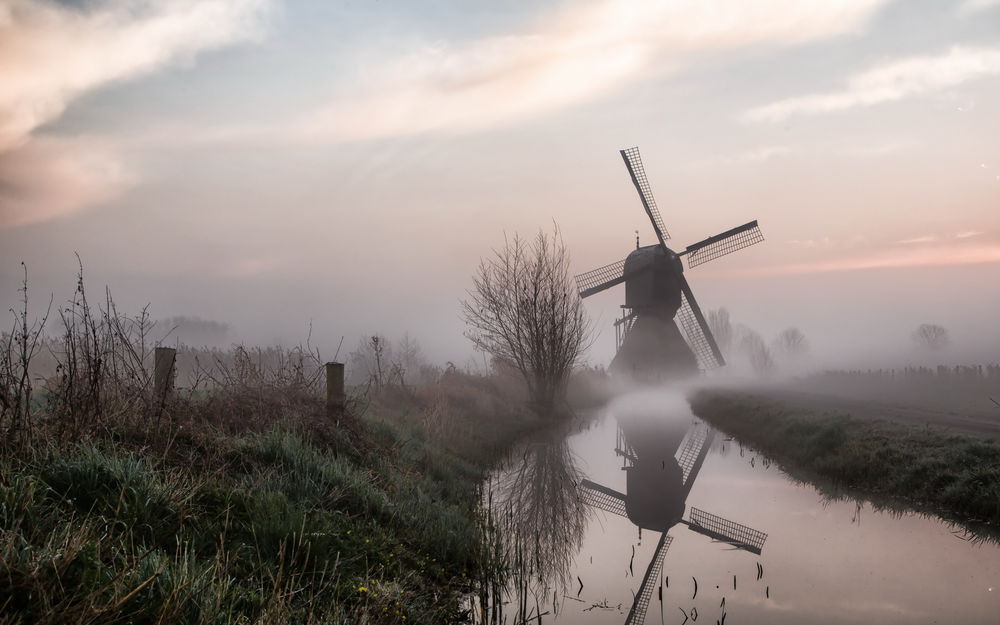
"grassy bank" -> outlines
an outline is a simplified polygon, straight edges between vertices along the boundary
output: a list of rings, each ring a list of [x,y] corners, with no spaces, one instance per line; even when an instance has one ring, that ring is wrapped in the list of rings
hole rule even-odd
[[[229,401],[210,405],[218,393],[174,406],[170,419],[158,427],[105,417],[102,426],[64,437],[59,422],[38,423],[31,444],[7,449],[0,457],[0,623],[448,623],[458,619],[460,593],[469,590],[479,564],[478,487],[489,465],[516,437],[539,425],[537,418],[511,407],[489,379],[451,372],[430,388],[388,391],[364,410],[337,423],[325,417],[320,399],[299,398],[292,409],[262,413]]]
[[[703,391],[691,399],[693,411],[712,425],[778,461],[794,477],[817,483],[831,494],[866,498],[877,504],[892,507],[905,506],[936,513],[991,533],[1000,527],[1000,445],[988,440],[950,433],[945,430],[886,422],[854,419],[849,416],[790,409],[777,402],[747,394],[718,391]]]
[[[447,623],[461,621],[465,595],[482,585],[483,571],[496,571],[481,508],[481,486],[487,473],[515,442],[552,422],[523,409],[523,384],[504,375],[479,375],[431,365],[419,357],[419,346],[408,338],[395,358],[381,338],[369,337],[348,358],[360,383],[349,390],[345,411],[326,411],[325,359],[308,342],[295,348],[233,346],[227,350],[178,346],[174,363],[156,357],[156,325],[145,308],[133,316],[120,312],[107,289],[97,306],[89,302],[81,266],[72,298],[54,309],[31,315],[26,273],[10,331],[0,330],[0,624],[124,623],[133,624]]]

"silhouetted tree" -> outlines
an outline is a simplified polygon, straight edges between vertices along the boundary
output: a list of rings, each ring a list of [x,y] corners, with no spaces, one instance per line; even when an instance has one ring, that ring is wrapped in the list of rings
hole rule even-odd
[[[786,356],[797,357],[804,355],[808,350],[808,343],[804,334],[797,328],[793,327],[784,330],[778,334],[774,341],[774,345],[777,352]]]
[[[774,360],[768,347],[760,335],[755,331],[749,328],[741,326],[739,334],[739,351],[746,355],[754,372],[761,376],[766,376],[772,373],[775,368]]]
[[[949,342],[949,335],[947,329],[942,326],[935,324],[921,324],[911,335],[911,337],[918,347],[923,349],[938,350],[945,348]]]
[[[734,332],[729,312],[725,307],[708,311],[706,319],[710,329],[720,349],[724,354],[729,353],[732,346]]]
[[[388,380],[391,358],[391,345],[386,337],[376,334],[361,337],[357,348],[349,353],[347,365],[349,378],[356,384],[369,384],[377,391],[381,390]]]
[[[177,342],[192,346],[222,346],[226,344],[231,332],[231,326],[226,323],[203,319],[198,317],[181,315],[159,320],[155,324],[156,332],[155,334],[159,341],[167,344]]]
[[[407,387],[408,384],[425,384],[436,380],[441,374],[440,369],[429,364],[424,357],[419,343],[407,331],[400,340],[392,341],[382,335],[377,334],[361,337],[356,349],[349,353],[347,364],[349,380],[355,384],[369,384],[376,392],[387,386]]]
[[[564,396],[569,375],[581,356],[589,331],[581,300],[569,273],[569,255],[558,232],[555,228],[551,236],[541,231],[529,242],[516,235],[505,240],[505,245],[490,258],[481,261],[469,298],[462,301],[462,315],[470,330],[466,334],[479,349],[512,365],[524,378],[532,401],[539,412],[548,414]]]

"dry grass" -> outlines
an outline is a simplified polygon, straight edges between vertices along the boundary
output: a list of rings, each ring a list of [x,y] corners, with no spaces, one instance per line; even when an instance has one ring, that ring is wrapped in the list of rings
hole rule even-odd
[[[59,312],[63,336],[45,341],[42,318],[32,326],[26,307],[5,342],[0,370],[0,426],[4,433],[0,454],[0,623],[342,623],[451,622],[459,618],[461,594],[474,587],[482,537],[479,521],[480,485],[489,466],[524,432],[540,426],[540,418],[518,407],[501,380],[449,370],[422,387],[385,384],[377,395],[368,386],[355,389],[345,414],[336,422],[327,415],[321,394],[321,357],[307,346],[293,349],[178,350],[188,367],[185,384],[165,402],[153,396],[148,314],[129,317],[118,312],[109,293],[96,309],[88,302],[81,275],[76,296]],[[55,374],[32,378],[39,352]]]

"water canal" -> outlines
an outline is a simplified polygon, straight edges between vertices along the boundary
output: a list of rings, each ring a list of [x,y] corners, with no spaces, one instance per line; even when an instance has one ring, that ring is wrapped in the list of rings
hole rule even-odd
[[[511,623],[533,622],[585,624],[642,623],[818,624],[823,623],[1000,623],[1000,548],[995,543],[971,540],[965,532],[934,517],[874,510],[870,505],[847,500],[831,501],[812,485],[795,482],[761,456],[714,431],[694,416],[681,394],[654,392],[622,397],[570,433],[526,444],[490,479],[487,502],[496,531],[495,550],[505,564],[503,589],[477,605],[479,621]]]

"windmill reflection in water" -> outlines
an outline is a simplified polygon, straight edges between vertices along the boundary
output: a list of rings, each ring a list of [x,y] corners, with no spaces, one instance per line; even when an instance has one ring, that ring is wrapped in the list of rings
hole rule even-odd
[[[643,623],[654,589],[658,587],[664,557],[672,541],[667,532],[678,524],[686,525],[690,530],[755,554],[760,554],[767,534],[693,507],[685,520],[686,501],[710,447],[715,431],[699,420],[685,424],[646,415],[629,415],[620,418],[615,453],[621,457],[626,475],[626,492],[622,493],[585,479],[580,484],[582,499],[589,505],[627,518],[641,529],[662,533],[626,619],[625,624]]]

